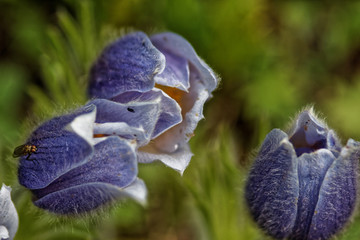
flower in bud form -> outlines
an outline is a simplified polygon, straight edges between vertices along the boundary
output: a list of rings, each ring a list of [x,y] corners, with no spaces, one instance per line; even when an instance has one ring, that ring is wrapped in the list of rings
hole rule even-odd
[[[301,240],[306,239],[328,239],[342,229],[353,213],[355,206],[357,194],[357,185],[358,163],[360,152],[360,143],[349,138],[346,146],[342,146],[334,131],[328,128],[325,123],[314,115],[312,108],[300,112],[289,135],[278,129],[272,130],[266,137],[256,158],[248,178],[246,189],[246,199],[252,215],[259,226],[268,234],[278,239],[284,238]]]

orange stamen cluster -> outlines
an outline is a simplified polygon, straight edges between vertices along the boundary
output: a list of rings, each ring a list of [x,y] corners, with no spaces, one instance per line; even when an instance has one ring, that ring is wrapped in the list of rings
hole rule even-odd
[[[187,93],[185,92],[173,87],[163,86],[164,85],[155,84],[155,87],[160,89],[162,90],[178,103],[180,104],[184,95]]]

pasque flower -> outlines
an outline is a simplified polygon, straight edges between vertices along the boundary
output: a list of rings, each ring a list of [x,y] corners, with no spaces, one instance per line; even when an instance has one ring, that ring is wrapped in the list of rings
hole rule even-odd
[[[289,135],[278,129],[272,130],[266,137],[255,160],[254,164],[250,172],[246,188],[246,197],[251,213],[258,225],[270,235],[278,239],[328,239],[342,229],[351,216],[354,210],[357,196],[357,185],[358,163],[360,152],[360,143],[349,138],[346,146],[342,146],[334,131],[330,129],[320,120],[315,116],[312,108],[299,113],[293,128]]]
[[[119,136],[97,137],[94,133],[94,124],[97,108],[93,105],[80,108],[73,113],[54,118],[44,123],[32,133],[24,146],[33,146],[33,151],[24,153],[20,160],[18,175],[20,184],[31,190],[34,195],[34,204],[39,207],[58,214],[70,214],[85,213],[122,197],[131,197],[141,202],[145,201],[146,195],[146,189],[144,183],[137,176],[137,163],[135,151],[136,141],[121,136],[129,133],[119,133]],[[102,125],[96,127],[101,129]]]
[[[14,205],[11,199],[11,194],[10,196],[11,188],[3,184],[0,190],[0,240],[11,240],[13,239],[18,228],[18,215]]]
[[[192,154],[187,143],[201,118],[204,103],[211,95],[217,84],[217,79],[211,69],[199,58],[190,44],[180,36],[170,33],[154,35],[150,39],[143,33],[137,32],[120,39],[105,49],[91,70],[89,88],[89,94],[93,99],[85,106],[72,113],[54,118],[44,123],[33,132],[25,144],[15,149],[14,156],[21,156],[18,172],[19,182],[34,193],[34,204],[39,207],[58,214],[68,214],[85,213],[124,196],[131,197],[141,202],[145,202],[146,194],[145,184],[137,177],[137,162],[149,162],[159,159],[182,173],[190,161]]]
[[[154,35],[150,37],[140,31],[126,35],[105,48],[91,69],[89,87],[88,91],[91,98],[99,98],[89,103],[98,106],[97,123],[114,123],[122,121],[138,129],[143,129],[143,133],[138,145],[137,155],[139,162],[151,162],[155,160],[159,160],[180,172],[184,171],[192,156],[188,143],[198,123],[203,117],[203,105],[217,85],[218,80],[211,68],[200,59],[191,45],[182,37],[173,33],[163,33]],[[137,107],[145,105],[153,109],[148,122],[141,121],[141,116],[148,113],[139,113]],[[146,125],[139,126],[140,121]],[[129,117],[125,122],[124,115]],[[111,128],[116,131],[116,125]]]

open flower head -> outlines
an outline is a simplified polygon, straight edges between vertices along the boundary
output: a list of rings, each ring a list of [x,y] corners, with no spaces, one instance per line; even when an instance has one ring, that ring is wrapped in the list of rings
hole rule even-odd
[[[120,115],[126,104],[130,115],[138,112],[130,105],[135,104],[143,105],[147,102],[157,102],[157,113],[153,114],[147,126],[143,126],[147,137],[145,141],[140,141],[138,152],[138,162],[151,162],[155,160],[160,160],[169,166],[183,173],[191,158],[192,154],[188,145],[189,139],[194,135],[194,131],[198,123],[203,117],[203,107],[206,100],[211,97],[211,93],[217,86],[218,80],[211,68],[200,59],[191,45],[182,37],[173,33],[163,33],[154,35],[150,37],[141,32],[135,32],[118,40],[106,47],[91,69],[89,88],[89,95],[93,98],[103,98],[95,101],[103,101],[102,105],[112,105],[112,115]],[[115,122],[115,120],[99,113],[96,122],[101,118],[101,122]],[[120,104],[118,110],[109,101]],[[127,124],[139,122],[134,120]]]
[[[278,239],[328,239],[342,229],[353,213],[356,204],[358,163],[360,151],[360,143],[349,138],[346,146],[342,146],[335,133],[316,117],[311,108],[299,114],[290,135],[278,129],[271,130],[264,141],[256,158],[248,179],[246,190],[246,198],[252,214],[257,224],[270,235]]]
[[[11,199],[11,188],[3,184],[0,190],[0,239],[3,240],[12,240],[14,237],[17,231],[18,227],[18,215],[14,205]]]
[[[69,214],[86,213],[103,205],[123,197],[130,197],[140,202],[144,202],[146,197],[146,189],[144,183],[137,177],[136,142],[116,136],[106,137],[96,137],[93,132],[96,110],[95,105],[89,105],[78,110],[74,113],[54,118],[43,124],[33,132],[27,141],[27,144],[36,146],[36,151],[29,156],[21,156],[19,168],[19,183],[31,190],[35,197],[34,204],[39,207],[58,214]]]

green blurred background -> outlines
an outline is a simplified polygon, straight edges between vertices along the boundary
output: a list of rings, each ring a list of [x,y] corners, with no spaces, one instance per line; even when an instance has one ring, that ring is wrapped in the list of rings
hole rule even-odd
[[[350,1],[339,4],[331,1],[281,1],[259,0],[250,1],[224,0],[127,0],[91,1],[0,0],[0,181],[13,187],[13,198],[19,213],[20,225],[16,239],[163,239],[168,240],[219,239],[263,239],[267,238],[254,225],[244,204],[243,188],[246,175],[257,147],[272,128],[286,129],[291,118],[305,106],[312,104],[344,141],[349,138],[360,139],[360,16],[360,2]],[[202,58],[218,73],[222,80],[212,99],[205,106],[205,120],[201,121],[190,144],[195,155],[183,176],[159,163],[141,165],[139,176],[145,180],[149,191],[149,204],[143,207],[131,201],[125,201],[81,219],[55,217],[32,206],[30,193],[17,183],[16,173],[17,161],[10,156],[15,146],[22,144],[33,128],[42,121],[86,102],[85,92],[88,69],[102,48],[115,38],[133,30],[141,30],[149,34],[164,31],[173,31],[188,39]],[[360,240],[360,219],[355,217],[348,226],[337,238]]]

